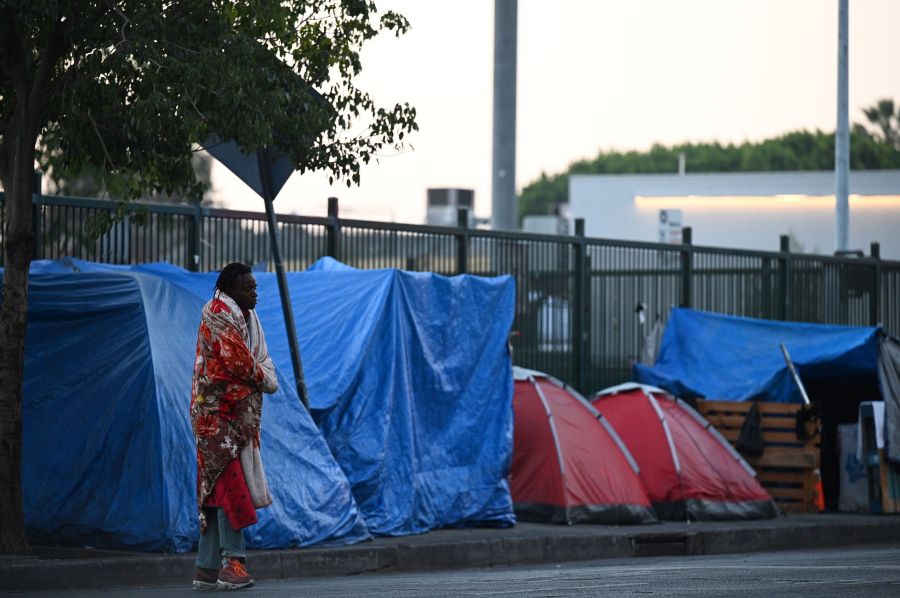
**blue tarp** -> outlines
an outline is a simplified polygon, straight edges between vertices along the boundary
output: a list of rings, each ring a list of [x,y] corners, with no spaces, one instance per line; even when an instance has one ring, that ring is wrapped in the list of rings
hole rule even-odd
[[[198,538],[196,510],[196,464],[188,408],[196,333],[203,300],[161,277],[100,266],[75,274],[31,274],[23,408],[23,485],[26,526],[35,541],[144,550],[187,551]],[[275,505],[259,512],[259,523],[246,531],[250,547],[271,548],[327,543],[352,543],[369,537],[346,479],[308,413],[302,407],[290,383],[279,373],[281,390],[264,401],[262,450]],[[55,269],[38,264],[37,272]]]
[[[779,346],[784,343],[802,379],[830,376],[859,376],[876,380],[879,355],[879,328],[828,325],[773,321],[717,314],[682,308],[673,308],[666,326],[657,360],[653,367],[637,364],[634,370],[634,379],[640,383],[658,386],[680,396],[699,396],[714,400],[738,401],[755,400],[782,402],[803,402],[800,393],[793,383]]]
[[[514,315],[515,286],[512,277],[486,278],[468,275],[452,277],[395,270],[358,270],[326,257],[305,272],[287,273],[312,414],[349,481],[368,528],[377,535],[417,534],[438,527],[484,524],[508,525],[515,522],[507,479],[512,449],[512,374],[507,342]],[[294,378],[274,274],[257,274],[259,297],[258,311],[276,367],[294,384]],[[202,297],[208,297],[217,274],[193,274],[165,263],[134,267],[163,276]]]
[[[291,280],[311,403],[315,419],[350,481],[368,527],[375,533],[393,535],[423,532],[436,527],[488,523],[507,525],[515,522],[507,479],[512,450],[512,367],[507,342],[514,315],[515,287],[512,277],[484,278],[466,275],[453,277],[390,270],[360,271],[326,259]],[[280,325],[277,300],[271,298],[266,309],[273,326]],[[288,371],[286,346],[277,352],[284,361],[281,367]]]
[[[512,278],[447,277],[391,270],[359,271],[325,259],[308,272],[288,274],[313,415],[322,435],[297,400],[275,276],[258,273],[260,302],[257,309],[279,374],[280,393],[266,398],[263,417],[263,457],[276,505],[260,512],[260,523],[248,529],[251,547],[273,547],[357,541],[372,533],[397,535],[476,523],[511,524],[514,517],[506,478],[512,449],[512,374],[506,342],[513,316],[514,288]],[[23,474],[28,531],[37,540],[149,550],[187,550],[196,539],[194,452],[186,408],[200,308],[211,297],[217,273],[197,274],[163,263],[122,268],[69,259],[33,263],[26,356]]]

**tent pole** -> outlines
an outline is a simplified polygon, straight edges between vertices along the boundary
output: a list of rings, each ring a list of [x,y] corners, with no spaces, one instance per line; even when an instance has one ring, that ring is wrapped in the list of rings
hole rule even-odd
[[[790,357],[787,348],[782,342],[780,346],[783,356],[792,376],[794,381],[798,388],[802,396],[805,406],[810,406],[811,402],[808,396],[805,388],[800,378]]]
[[[308,396],[304,378],[295,324],[286,276],[282,260],[273,203],[272,179],[270,170],[271,165],[266,148],[258,148],[257,155],[262,187],[272,251],[286,331],[288,337],[292,366],[296,382],[296,389],[299,397],[304,407],[309,410]]]
[[[550,406],[537,381],[533,376],[529,376],[528,380],[534,388],[544,408],[548,421],[556,451],[557,460],[559,465],[561,478],[565,478],[566,474],[565,467],[558,435]],[[565,481],[562,480],[563,486],[565,486]]]
[[[691,524],[688,499],[683,477],[681,465],[677,450],[666,417],[655,398],[647,390],[642,389],[642,393],[649,403],[657,416],[666,438],[678,479],[684,506],[685,523]]]

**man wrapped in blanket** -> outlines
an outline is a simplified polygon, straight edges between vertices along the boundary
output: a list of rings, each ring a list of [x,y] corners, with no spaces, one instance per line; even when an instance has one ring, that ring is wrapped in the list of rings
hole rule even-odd
[[[257,302],[256,281],[249,267],[241,263],[231,263],[222,270],[217,280],[214,298],[204,306],[198,334],[190,411],[196,443],[198,468],[197,493],[201,534],[198,547],[197,569],[193,585],[199,589],[238,589],[251,587],[254,583],[244,564],[246,556],[242,529],[257,522],[256,510],[272,503],[260,458],[259,447],[262,393],[273,393],[278,389],[274,366],[267,350],[265,338],[254,308]]]

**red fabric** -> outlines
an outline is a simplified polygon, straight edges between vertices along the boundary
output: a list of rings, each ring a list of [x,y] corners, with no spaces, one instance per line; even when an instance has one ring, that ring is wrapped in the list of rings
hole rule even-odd
[[[560,506],[565,506],[563,479],[560,470],[554,441],[548,418],[536,391],[530,382],[516,381],[514,388],[514,428],[513,455],[510,473],[510,483],[513,500],[518,503],[550,504]]]
[[[640,475],[646,485],[650,499],[654,502],[666,502],[687,499],[683,491],[682,480],[676,472],[671,450],[661,422],[653,406],[640,389],[600,398],[593,401],[594,406],[604,415],[616,431],[638,464]]]
[[[256,523],[257,519],[256,513],[239,459],[233,459],[219,477],[209,498],[205,503],[205,507],[219,507],[223,508],[232,528],[236,530],[245,528]]]
[[[515,503],[532,503],[564,507],[618,505],[630,505],[650,508],[650,502],[641,481],[612,437],[583,403],[566,390],[545,379],[537,378],[537,382],[552,414],[551,419],[533,384],[529,381],[516,381],[514,399],[514,444],[510,480],[512,496]],[[556,443],[558,441],[563,463],[561,470]],[[557,429],[555,443],[551,424]]]
[[[688,413],[672,400],[655,395],[661,408],[666,414],[672,436],[679,454],[686,486],[686,493],[689,498],[743,502],[744,501],[763,501],[770,500],[770,496],[757,480],[747,472],[719,440],[710,433]]]
[[[666,420],[681,466],[681,475],[676,472],[671,449],[660,418],[642,390],[636,389],[594,399],[593,404],[613,426],[637,462],[652,502],[665,502],[689,499],[719,502],[763,501],[771,499],[761,485],[735,459],[732,453],[683,408],[667,395],[653,393]]]

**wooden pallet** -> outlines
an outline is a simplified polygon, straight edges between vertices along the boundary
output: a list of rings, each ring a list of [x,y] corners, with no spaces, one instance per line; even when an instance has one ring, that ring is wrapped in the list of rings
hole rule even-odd
[[[784,512],[817,512],[816,502],[819,460],[820,428],[817,422],[807,422],[807,439],[801,440],[796,437],[796,415],[801,406],[797,404],[759,402],[759,408],[764,446],[763,456],[744,458],[756,470],[758,479]],[[698,411],[733,445],[737,442],[742,426],[752,404],[747,402],[707,401],[697,400]]]

